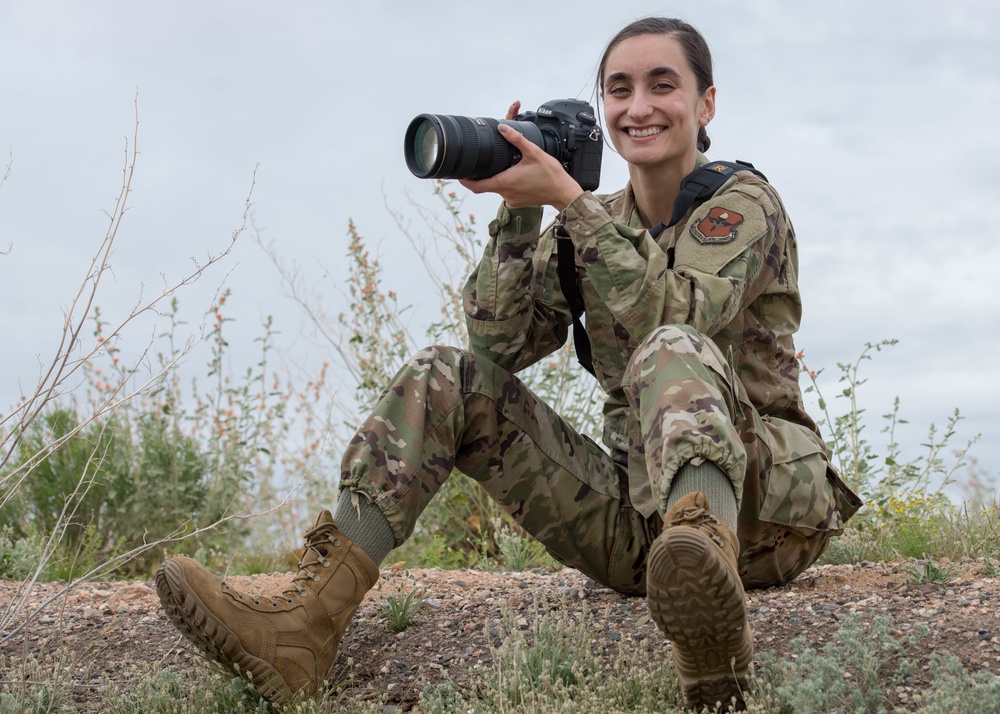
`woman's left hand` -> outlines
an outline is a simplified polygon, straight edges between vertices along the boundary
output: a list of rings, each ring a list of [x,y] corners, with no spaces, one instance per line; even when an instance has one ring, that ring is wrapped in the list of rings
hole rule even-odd
[[[583,192],[582,188],[564,169],[560,162],[530,141],[510,126],[501,123],[498,128],[503,138],[513,145],[522,155],[521,161],[492,177],[478,180],[466,179],[460,180],[461,185],[476,194],[491,192],[500,194],[508,208],[550,205],[561,211]]]

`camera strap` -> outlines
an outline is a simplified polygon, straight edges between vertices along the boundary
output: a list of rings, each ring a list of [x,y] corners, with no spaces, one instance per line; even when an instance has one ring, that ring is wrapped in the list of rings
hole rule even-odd
[[[557,241],[557,274],[561,290],[569,305],[573,321],[573,338],[578,361],[587,371],[596,376],[593,365],[592,346],[581,318],[584,312],[583,302],[575,262],[575,249],[571,237],[563,224],[559,222],[554,231]],[[737,160],[736,162],[714,161],[697,168],[682,180],[680,193],[674,203],[670,223],[666,225],[660,223],[649,230],[655,240],[667,228],[674,226],[694,205],[711,198],[736,171],[750,171],[766,181],[766,176],[747,162]]]
[[[575,262],[575,248],[570,235],[563,224],[559,223],[555,228],[554,233],[557,239],[557,274],[561,289],[569,305],[573,321],[573,339],[578,362],[589,372],[596,377],[593,363],[591,342],[581,319],[584,309]]]
[[[716,161],[710,162],[696,169],[685,177],[681,183],[681,189],[674,204],[670,222],[665,228],[673,227],[687,212],[694,204],[702,202],[713,196],[730,177],[737,171],[750,171],[766,181],[766,176],[755,168],[748,162],[737,160],[736,162]]]

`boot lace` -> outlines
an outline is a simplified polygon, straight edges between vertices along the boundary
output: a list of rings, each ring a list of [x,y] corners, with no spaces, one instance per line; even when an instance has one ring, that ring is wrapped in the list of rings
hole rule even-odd
[[[308,597],[309,591],[302,584],[307,581],[317,582],[322,579],[318,572],[319,568],[329,568],[333,564],[327,557],[330,546],[340,547],[342,543],[333,523],[326,523],[313,528],[305,534],[305,548],[302,558],[298,564],[298,571],[293,577],[289,586],[282,590],[280,595],[266,595],[259,593],[251,594],[240,592],[224,581],[222,584],[223,590],[232,592],[239,601],[251,600],[255,606],[269,603],[275,610],[280,606],[279,600],[290,605],[293,601],[289,595],[295,594],[303,598]]]
[[[324,523],[313,528],[305,534],[305,548],[302,558],[298,564],[298,571],[292,579],[290,586],[283,591],[284,596],[293,593],[306,598],[309,592],[302,584],[307,581],[317,582],[321,580],[319,568],[330,568],[332,564],[328,557],[330,547],[339,548],[343,544],[333,523]]]
[[[725,549],[725,545],[719,533],[718,526],[721,526],[721,521],[709,512],[702,508],[694,506],[684,507],[670,522],[668,526],[687,525],[696,528],[704,532],[721,548]]]

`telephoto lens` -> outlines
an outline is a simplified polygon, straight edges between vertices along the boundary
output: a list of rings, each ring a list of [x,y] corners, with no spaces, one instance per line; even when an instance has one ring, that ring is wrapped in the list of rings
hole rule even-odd
[[[525,112],[512,120],[431,114],[419,114],[408,126],[404,140],[404,155],[410,171],[419,178],[456,179],[480,179],[496,175],[521,160],[521,153],[498,132],[499,124],[506,124],[521,134],[530,142],[558,160],[569,174],[586,190],[595,190],[600,182],[600,170],[603,147],[603,136],[592,107],[586,102],[574,99],[552,100],[540,106],[537,112]]]
[[[502,137],[497,128],[500,123],[507,124],[521,133],[531,142],[550,153],[556,151],[557,137],[548,136],[533,122],[432,114],[421,114],[410,123],[404,138],[404,154],[409,170],[418,178],[477,179],[493,176],[518,162],[521,157],[520,152]]]

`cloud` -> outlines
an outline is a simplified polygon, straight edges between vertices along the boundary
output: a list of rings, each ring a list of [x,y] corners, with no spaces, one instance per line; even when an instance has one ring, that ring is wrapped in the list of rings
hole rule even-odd
[[[306,266],[342,267],[349,218],[384,255],[387,277],[407,303],[425,301],[421,278],[386,210],[429,188],[407,173],[400,148],[406,123],[420,112],[499,116],[513,98],[530,107],[561,96],[590,96],[599,53],[614,31],[637,16],[665,11],[661,3],[644,2],[617,9],[601,3],[512,2],[487,14],[470,2],[305,4],[279,8],[267,3],[172,3],[135,10],[131,3],[8,3],[0,9],[0,63],[11,70],[0,76],[0,148],[14,155],[14,174],[0,190],[0,245],[13,244],[13,254],[0,258],[0,301],[19,308],[0,311],[0,328],[18,348],[0,381],[0,404],[11,403],[18,384],[37,370],[34,355],[51,350],[54,327],[106,225],[105,215],[117,193],[138,87],[140,159],[135,189],[116,258],[114,301],[128,306],[140,289],[187,269],[191,259],[224,244],[238,221],[256,164],[255,221],[281,254]],[[979,451],[993,473],[1000,472],[1000,440],[996,438],[996,378],[989,369],[1000,349],[996,287],[1000,137],[1000,61],[994,39],[1000,28],[1000,8],[986,1],[813,4],[769,2],[674,3],[670,9],[704,31],[715,55],[720,112],[712,126],[713,158],[749,159],[768,175],[787,203],[799,236],[805,316],[799,342],[825,366],[852,359],[865,342],[900,337],[880,386],[914,404],[921,418],[951,404],[969,413],[968,426],[991,434]],[[264,314],[274,314],[291,341],[302,317],[283,296],[274,269],[252,243],[245,243],[231,267],[233,339],[251,341]],[[627,177],[620,160],[608,155],[601,190],[617,190]],[[485,228],[497,200],[476,197],[465,204]],[[189,304],[211,299],[209,288]]]

